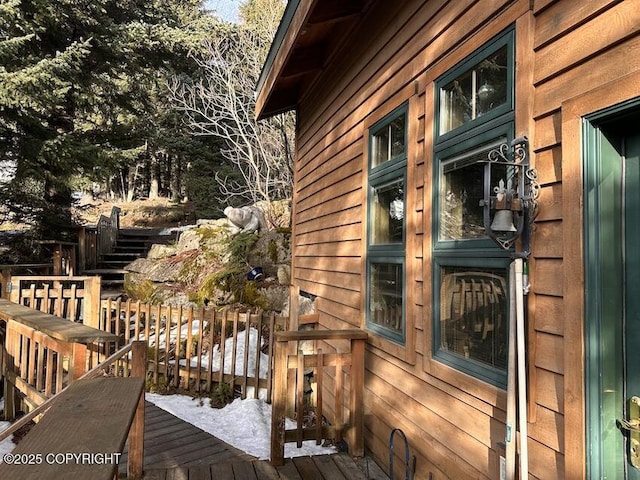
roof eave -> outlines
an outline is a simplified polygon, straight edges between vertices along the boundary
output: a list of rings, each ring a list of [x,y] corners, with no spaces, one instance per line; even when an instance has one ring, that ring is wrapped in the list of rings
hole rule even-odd
[[[303,27],[305,21],[317,0],[289,0],[266,59],[256,86],[256,101],[255,114],[259,120],[295,108],[295,103],[279,105],[276,109],[270,107],[275,84],[287,62]]]

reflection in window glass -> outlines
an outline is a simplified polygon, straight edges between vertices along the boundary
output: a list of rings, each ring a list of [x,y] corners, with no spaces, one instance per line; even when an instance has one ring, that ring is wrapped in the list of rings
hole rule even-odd
[[[404,180],[399,180],[395,182],[373,188],[371,206],[370,244],[379,244],[402,243],[404,230]]]
[[[507,73],[507,47],[505,46],[486,58],[470,69],[440,89],[440,134],[444,134],[481,116],[506,103],[508,78]]]
[[[465,358],[472,359],[495,368],[506,369],[508,342],[507,300],[508,296],[506,273],[504,269],[471,268],[457,267],[443,267],[441,271],[440,286],[440,348]]]
[[[402,264],[396,263],[383,263],[371,262],[369,272],[369,286],[370,290],[369,299],[369,322],[389,330],[396,333],[402,333],[403,327],[403,271]]]
[[[401,115],[379,129],[372,133],[372,167],[375,167],[387,161],[395,158],[403,154],[405,150],[405,115]]]
[[[479,203],[484,197],[484,184],[485,168],[488,152],[506,140],[502,138],[495,142],[442,161],[442,176],[440,194],[440,225],[439,240],[458,240],[480,238],[486,236],[483,221],[483,208]],[[490,186],[497,185],[499,180],[505,178],[506,169],[504,165],[492,164],[491,169],[491,177]]]

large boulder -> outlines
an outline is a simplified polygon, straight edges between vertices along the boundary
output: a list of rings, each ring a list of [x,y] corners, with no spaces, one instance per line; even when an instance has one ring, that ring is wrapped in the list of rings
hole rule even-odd
[[[256,232],[260,230],[266,230],[267,226],[265,221],[264,214],[261,209],[255,206],[235,207],[228,206],[223,210],[231,225],[232,233],[243,232]]]

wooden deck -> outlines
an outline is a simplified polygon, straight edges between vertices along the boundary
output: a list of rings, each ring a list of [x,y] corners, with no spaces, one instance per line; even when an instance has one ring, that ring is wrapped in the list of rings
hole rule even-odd
[[[181,467],[165,470],[152,470],[145,473],[144,480],[276,480],[280,479],[293,480],[365,480],[373,477],[367,477],[350,456],[344,453],[337,454],[308,457],[296,457],[292,459],[286,459],[284,465],[279,467],[274,467],[267,461],[260,461],[244,462],[239,460],[197,467]]]
[[[339,454],[286,459],[284,465],[276,468],[266,461],[261,461],[251,456],[148,402],[145,403],[144,480],[248,480],[257,479],[274,480],[278,479],[297,480],[365,480],[369,478],[385,478],[379,474],[366,476],[353,459],[346,454]],[[126,478],[127,447],[119,463],[119,478]],[[380,472],[374,463],[371,469]]]
[[[253,461],[255,458],[228,444],[208,433],[184,421],[149,402],[145,402],[144,462],[142,468],[146,471],[179,467],[194,467],[232,460]],[[128,444],[120,460],[119,467],[120,476],[125,476],[128,453]]]
[[[132,378],[98,377],[81,379],[74,382],[67,388],[62,396],[53,403],[50,409],[19,443],[12,453],[18,458],[31,459],[23,462],[0,463],[0,478],[19,480],[41,479],[46,480],[81,478],[91,478],[95,480],[108,480],[114,477],[115,467],[114,461],[64,460],[67,454],[85,455],[94,454],[110,454],[121,451],[129,433],[144,389],[144,378]]]

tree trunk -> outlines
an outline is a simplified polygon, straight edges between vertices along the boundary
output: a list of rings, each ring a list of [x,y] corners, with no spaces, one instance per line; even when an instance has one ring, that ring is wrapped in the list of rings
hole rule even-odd
[[[181,201],[182,167],[182,160],[179,156],[173,157],[173,165],[170,164],[170,181],[169,183],[171,192],[170,197],[172,201]]]
[[[149,151],[149,174],[150,178],[148,198],[152,200],[153,199],[157,199],[159,196],[160,179],[159,178],[159,164],[158,153],[153,147]]]

